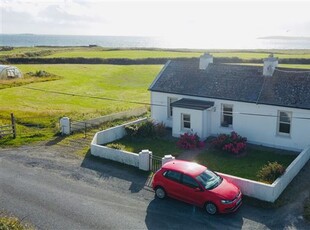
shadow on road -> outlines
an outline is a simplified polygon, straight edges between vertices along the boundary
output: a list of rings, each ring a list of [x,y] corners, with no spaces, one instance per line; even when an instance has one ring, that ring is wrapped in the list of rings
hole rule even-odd
[[[169,198],[162,200],[155,198],[150,203],[147,209],[147,214],[145,220],[146,225],[148,229],[152,230],[163,229],[207,229],[241,229],[243,225],[243,219],[240,213],[225,214],[217,215],[212,216],[205,213],[203,209],[195,206],[191,205]]]
[[[114,177],[131,182],[131,185],[129,189],[132,193],[136,193],[143,189],[144,187],[149,185],[150,178],[150,173],[142,171],[134,167],[123,164],[105,159],[91,155],[89,150],[81,165],[81,167],[93,170],[99,173],[101,178],[110,178]]]

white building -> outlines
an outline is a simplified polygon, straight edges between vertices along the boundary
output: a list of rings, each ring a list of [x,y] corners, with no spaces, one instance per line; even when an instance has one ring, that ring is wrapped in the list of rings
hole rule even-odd
[[[152,118],[156,121],[165,123],[167,127],[171,127],[173,136],[177,137],[186,132],[197,133],[201,139],[205,139],[209,136],[234,131],[247,138],[249,142],[274,147],[300,151],[310,144],[310,73],[306,71],[293,69],[277,68],[278,59],[271,56],[264,60],[264,67],[254,66],[223,64],[213,64],[213,57],[206,54],[197,59],[191,59],[183,61],[168,61],[149,88],[151,92],[151,108]]]
[[[5,79],[20,78],[22,77],[22,73],[21,72],[17,67],[5,65],[0,65],[0,80]]]

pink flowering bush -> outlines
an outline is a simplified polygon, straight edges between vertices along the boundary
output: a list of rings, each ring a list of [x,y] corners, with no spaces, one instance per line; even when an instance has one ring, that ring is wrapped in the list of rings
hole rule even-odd
[[[202,148],[206,145],[205,144],[202,140],[201,142],[200,139],[198,135],[196,134],[184,133],[186,134],[180,135],[179,141],[178,139],[177,145],[178,147],[184,149],[189,149]]]
[[[239,135],[235,132],[234,131],[229,134],[221,134],[211,142],[211,145],[217,149],[223,150],[232,154],[237,155],[245,151],[246,147],[247,138],[243,137]]]

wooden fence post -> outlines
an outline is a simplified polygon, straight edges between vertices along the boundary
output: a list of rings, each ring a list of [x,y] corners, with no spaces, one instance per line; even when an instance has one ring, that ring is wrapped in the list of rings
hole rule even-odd
[[[15,118],[13,113],[11,113],[11,119],[12,127],[12,131],[13,139],[17,138],[16,137],[16,127]]]

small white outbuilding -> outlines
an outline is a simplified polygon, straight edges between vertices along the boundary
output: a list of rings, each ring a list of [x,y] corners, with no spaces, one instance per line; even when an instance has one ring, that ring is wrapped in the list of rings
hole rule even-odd
[[[0,65],[0,80],[7,79],[17,78],[21,78],[22,77],[22,73],[21,72],[17,67],[5,65]]]

